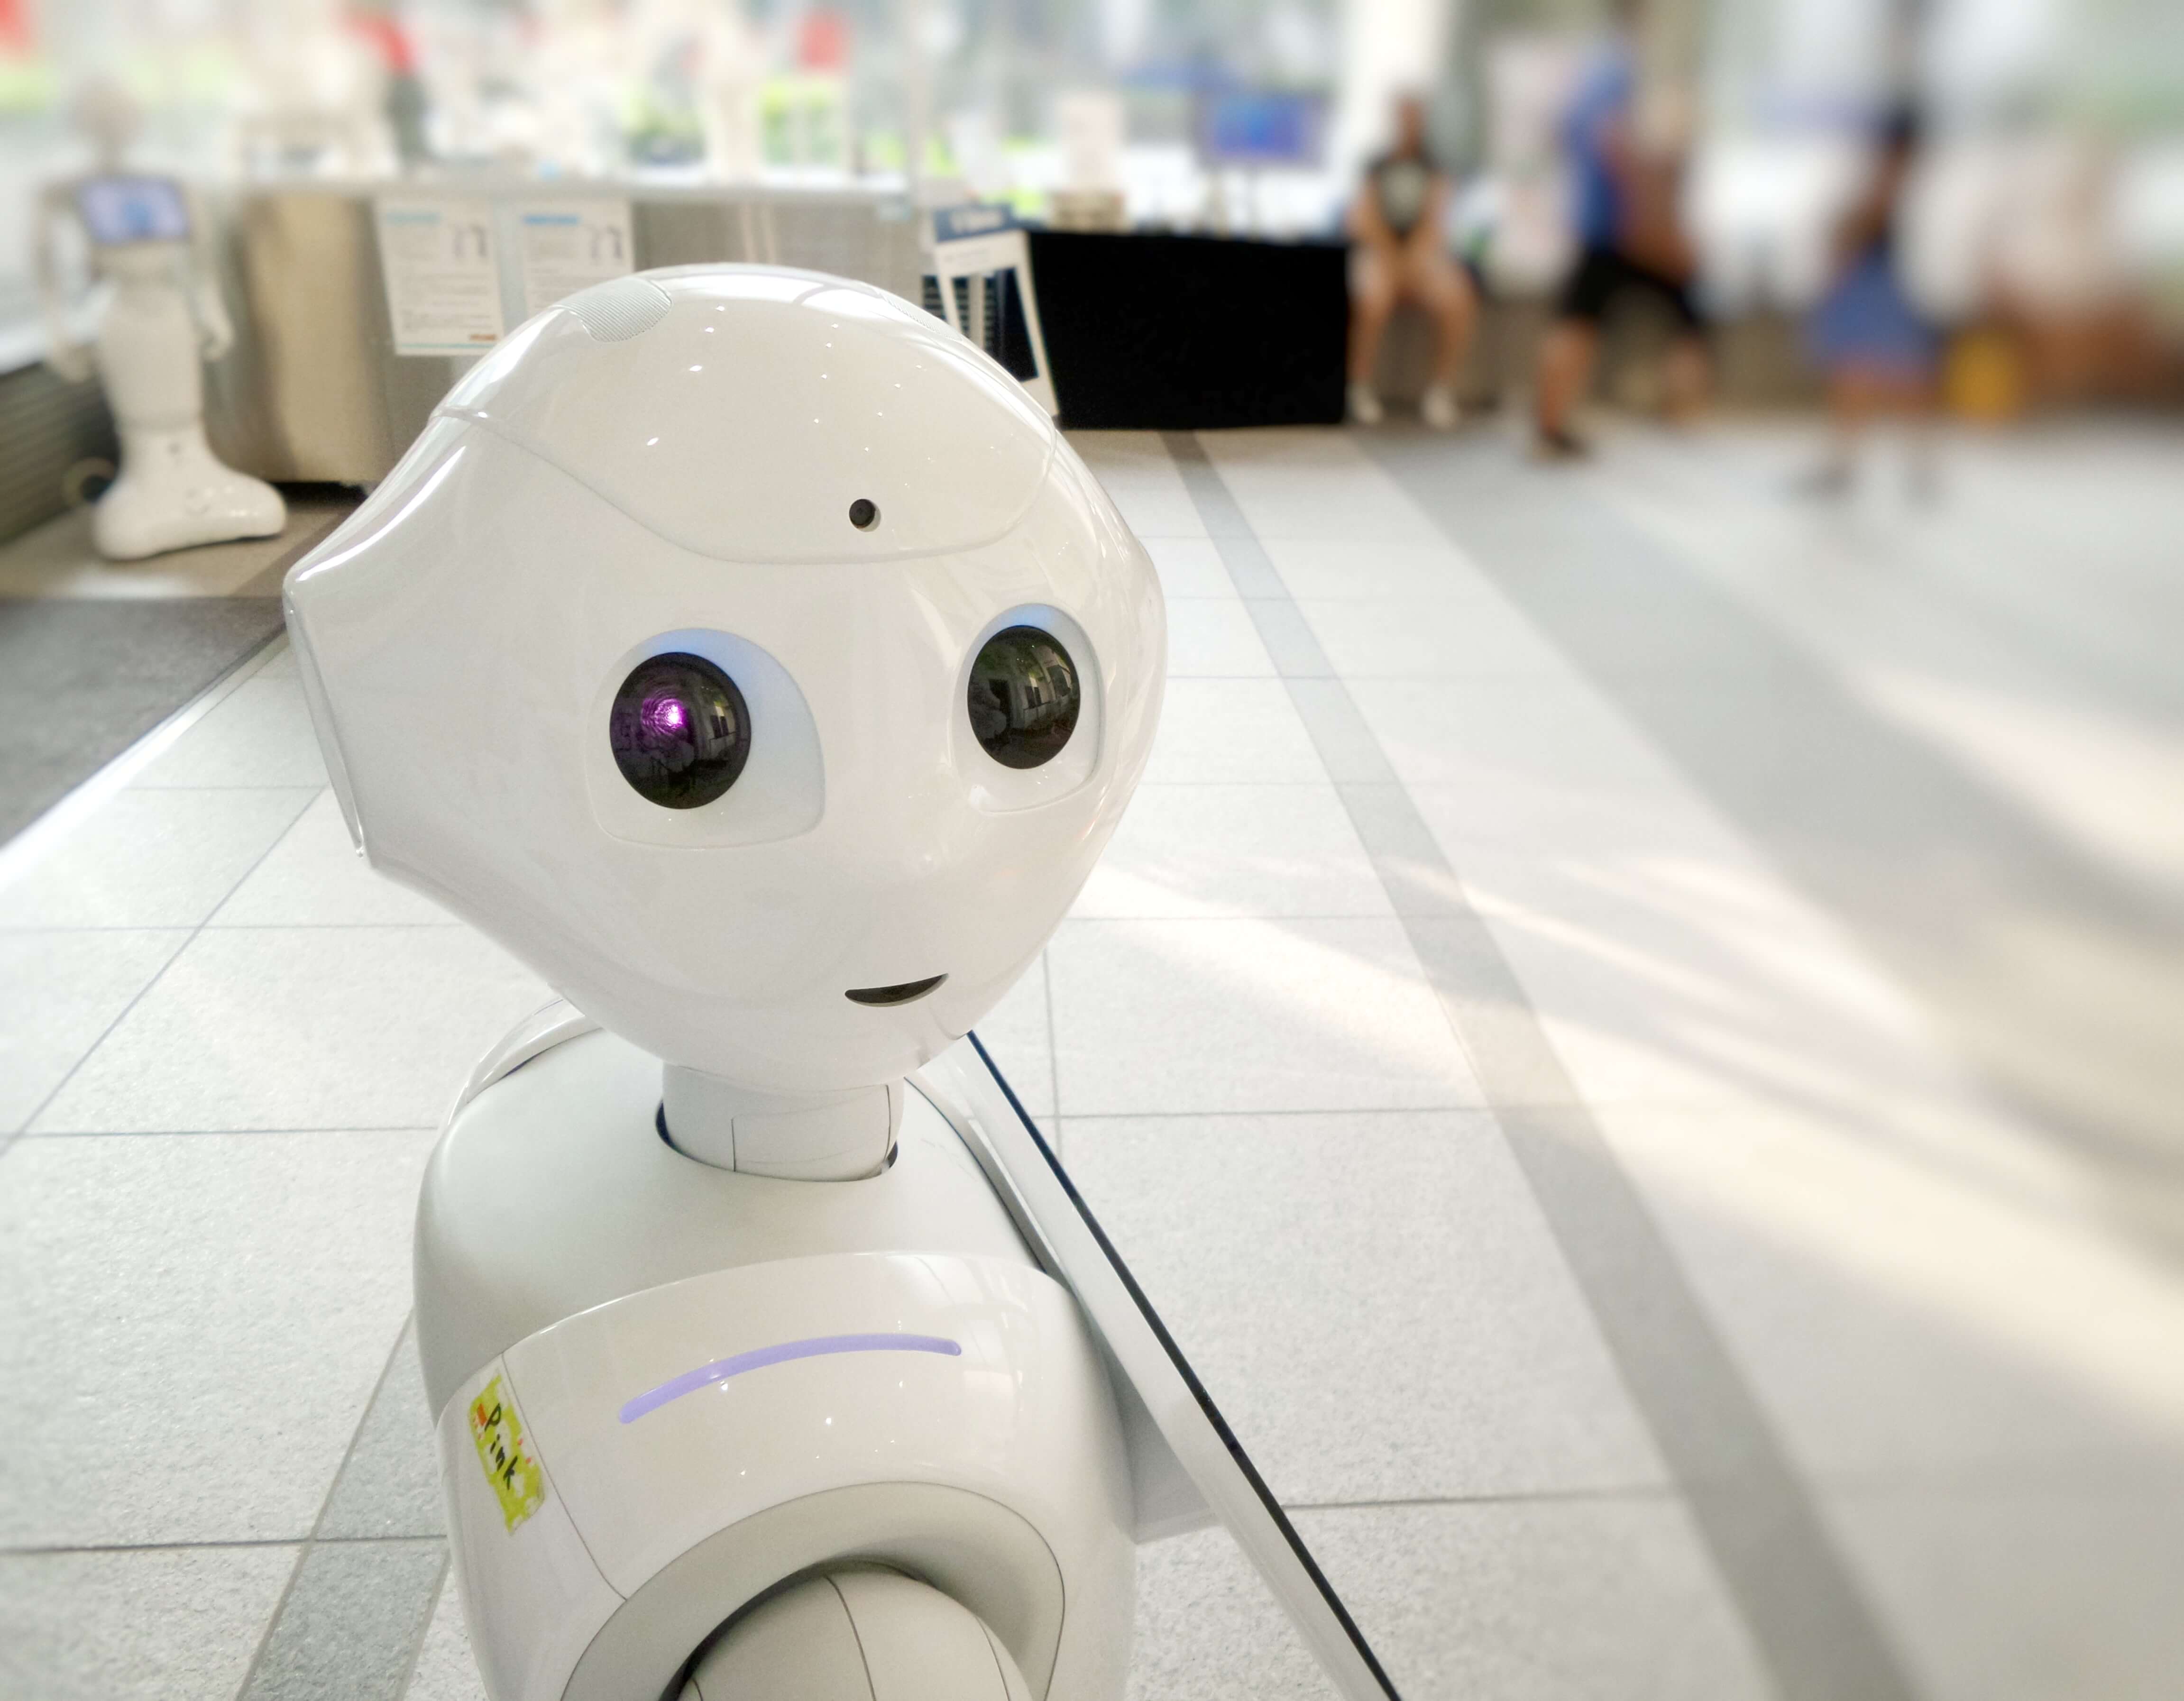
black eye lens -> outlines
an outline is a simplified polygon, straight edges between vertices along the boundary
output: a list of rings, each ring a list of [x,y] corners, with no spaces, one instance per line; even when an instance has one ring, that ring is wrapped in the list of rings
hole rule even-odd
[[[733,680],[712,663],[694,654],[675,653],[649,658],[635,667],[621,686],[610,712],[609,737],[617,767],[630,786],[649,802],[671,809],[699,808],[725,794],[743,771],[750,746],[749,714],[744,697]]]
[[[988,640],[974,659],[968,684],[967,705],[971,725],[982,747],[997,761],[1013,769],[1034,769],[1052,759],[1068,743],[1078,719],[1082,697],[1074,663],[1063,646],[1049,632],[1026,625],[1008,627]]]
[[[869,499],[859,498],[851,503],[849,509],[849,517],[853,525],[862,531],[871,530],[878,524],[879,514],[876,503]]]

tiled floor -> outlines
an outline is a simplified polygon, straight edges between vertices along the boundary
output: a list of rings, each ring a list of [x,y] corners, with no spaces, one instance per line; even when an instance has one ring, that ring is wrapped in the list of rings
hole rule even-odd
[[[1133,811],[1040,964],[982,1029],[1409,1697],[2152,1701],[2184,1686],[2184,1271],[2173,1047],[2131,1045],[2181,1016],[2178,593],[2134,555],[2177,535],[2172,442],[2123,432],[1962,447],[1956,503],[1913,516],[1878,500],[1819,516],[1776,494],[1797,438],[1726,431],[1693,443],[1631,434],[1580,474],[1526,470],[1497,442],[1313,432],[1078,439],[1155,556],[1170,599],[1173,674],[1160,742]],[[422,1392],[406,1330],[410,1209],[433,1128],[471,1058],[544,991],[495,948],[357,864],[326,791],[289,659],[277,648],[92,805],[0,867],[0,1696],[479,1701],[445,1563]],[[1145,1550],[1134,1701],[1324,1693],[1227,1538],[1206,1532]],[[2071,536],[2016,488],[2029,468],[2088,522]],[[2096,1068],[2072,1073],[2073,1033],[2106,1025]],[[2024,987],[2026,966],[2079,965],[2067,987]],[[2021,1043],[2067,992],[2072,1029]]]
[[[0,840],[11,837],[259,648],[280,628],[279,587],[286,567],[347,514],[354,498],[328,486],[291,488],[287,524],[276,536],[203,546],[140,562],[107,562],[92,545],[89,509],[74,509],[0,547]]]

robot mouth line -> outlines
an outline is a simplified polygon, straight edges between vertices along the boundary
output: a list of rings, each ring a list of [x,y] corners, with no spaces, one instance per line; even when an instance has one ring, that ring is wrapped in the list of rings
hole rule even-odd
[[[890,986],[848,989],[844,996],[852,1002],[868,1006],[894,1006],[913,1001],[938,988],[948,978],[944,973],[923,979]]]

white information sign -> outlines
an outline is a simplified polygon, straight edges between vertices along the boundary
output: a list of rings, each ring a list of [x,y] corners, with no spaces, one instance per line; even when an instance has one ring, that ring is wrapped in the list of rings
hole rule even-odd
[[[632,270],[632,215],[627,200],[586,198],[524,204],[516,208],[525,315],[536,314],[582,289],[627,275]]]
[[[498,342],[504,331],[494,245],[493,208],[485,201],[387,198],[376,203],[379,249],[396,353],[401,356],[481,354]]]

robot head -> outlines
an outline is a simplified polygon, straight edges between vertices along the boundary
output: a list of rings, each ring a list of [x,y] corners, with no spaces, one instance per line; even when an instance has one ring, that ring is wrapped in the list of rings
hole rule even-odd
[[[120,81],[107,76],[93,76],[80,86],[71,103],[70,115],[75,129],[91,144],[98,170],[103,172],[118,170],[142,127],[142,113],[137,103]]]
[[[874,288],[807,273],[727,266],[660,271],[599,286],[530,321],[456,386],[410,454],[352,519],[290,572],[286,605],[319,732],[353,834],[374,865],[431,895],[501,942],[593,1019],[668,1061],[767,1092],[810,1093],[889,1081],[944,1048],[992,1006],[1038,953],[1112,831],[1149,753],[1164,677],[1165,614],[1150,562],[1088,471],[1018,385],[939,320]]]

